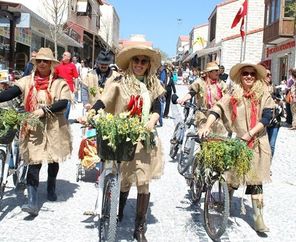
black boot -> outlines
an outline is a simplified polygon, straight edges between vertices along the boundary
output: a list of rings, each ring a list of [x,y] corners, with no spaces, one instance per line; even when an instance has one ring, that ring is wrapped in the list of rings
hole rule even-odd
[[[56,184],[56,177],[52,177],[48,176],[47,185],[47,199],[50,201],[55,201],[57,200],[57,196],[55,192]]]
[[[28,195],[28,204],[23,205],[22,207],[22,211],[26,212],[33,216],[37,216],[39,211],[38,205],[37,192],[37,187],[32,186],[28,185],[27,187]]]
[[[118,220],[120,222],[122,221],[123,217],[123,213],[126,202],[128,197],[129,191],[125,192],[120,192],[119,205]]]
[[[138,194],[137,199],[137,205],[136,216],[135,225],[134,238],[138,241],[143,242],[147,242],[145,235],[146,216],[149,203],[150,196],[150,192],[149,194]]]

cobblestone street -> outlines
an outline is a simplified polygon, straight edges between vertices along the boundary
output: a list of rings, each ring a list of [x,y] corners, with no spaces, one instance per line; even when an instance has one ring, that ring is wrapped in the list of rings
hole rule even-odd
[[[98,231],[95,223],[96,219],[90,216],[83,215],[83,212],[94,208],[96,193],[94,183],[96,174],[93,170],[88,172],[82,181],[76,182],[76,169],[78,148],[81,138],[81,129],[79,124],[72,124],[73,153],[71,158],[62,164],[58,175],[57,188],[58,202],[50,202],[46,201],[46,193],[47,165],[43,166],[41,170],[39,191],[39,204],[41,208],[39,215],[34,220],[21,211],[20,207],[26,200],[25,194],[14,191],[11,178],[3,200],[0,215],[0,242],[30,242],[57,241],[74,242],[86,241],[93,242],[98,241]],[[252,228],[251,206],[250,197],[245,195],[243,197],[247,211],[247,215],[240,215],[240,203],[243,192],[242,188],[235,192],[233,201],[232,214],[228,222],[228,228],[220,241],[247,241],[286,242],[295,240],[296,221],[295,217],[296,211],[296,180],[295,176],[296,166],[295,158],[296,132],[282,127],[279,134],[272,166],[272,182],[264,187],[265,200],[264,215],[267,224],[271,231],[265,238],[259,237]],[[169,156],[169,141],[178,118],[164,119],[164,126],[157,129],[163,143],[163,150],[165,161],[164,173],[161,179],[151,182],[150,187],[151,195],[147,221],[148,227],[146,235],[149,242],[157,242],[210,241],[203,227],[203,205],[201,209],[191,204],[188,195],[188,188],[184,179],[177,171],[176,164]],[[125,211],[125,216],[118,228],[118,241],[133,241],[133,233],[137,192],[134,186],[130,192]],[[79,103],[71,112],[71,117],[75,118],[82,115],[82,107]],[[181,118],[181,107],[171,105],[171,116]],[[180,97],[187,91],[186,86],[177,86],[177,92]]]

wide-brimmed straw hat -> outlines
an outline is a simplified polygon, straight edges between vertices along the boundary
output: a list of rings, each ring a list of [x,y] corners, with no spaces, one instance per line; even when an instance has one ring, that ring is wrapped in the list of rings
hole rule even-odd
[[[207,62],[206,68],[204,70],[205,73],[215,70],[219,70],[219,67],[217,63],[215,62],[209,62],[208,64]]]
[[[52,64],[59,64],[59,62],[53,55],[53,53],[51,49],[49,48],[40,48],[35,57],[34,56],[31,60],[34,65],[36,65],[36,60],[48,60],[52,61]]]
[[[118,54],[116,58],[116,63],[121,70],[125,70],[128,68],[130,60],[132,57],[142,55],[146,56],[150,58],[151,70],[153,72],[157,70],[161,63],[161,56],[159,51],[155,50],[150,47],[142,45],[136,45],[134,46],[129,46],[122,49]]]
[[[250,62],[242,62],[244,63],[239,63],[233,66],[231,69],[229,74],[231,79],[232,80],[237,83],[240,83],[240,70],[245,67],[253,67],[256,71],[257,76],[257,80],[264,80],[266,77],[267,72],[266,71],[265,67],[259,64],[255,64]]]

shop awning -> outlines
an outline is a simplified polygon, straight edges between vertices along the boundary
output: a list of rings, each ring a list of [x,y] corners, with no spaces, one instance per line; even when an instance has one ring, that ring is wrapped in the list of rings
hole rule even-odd
[[[214,53],[220,50],[221,48],[221,46],[216,46],[209,48],[205,48],[197,51],[196,53],[198,57],[199,57],[212,53]]]

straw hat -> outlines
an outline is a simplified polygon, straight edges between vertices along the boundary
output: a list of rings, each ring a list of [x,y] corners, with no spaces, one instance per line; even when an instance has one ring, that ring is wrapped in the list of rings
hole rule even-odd
[[[217,63],[215,62],[209,62],[209,64],[208,62],[204,71],[205,73],[215,70],[219,70],[219,67]]]
[[[52,61],[52,64],[59,64],[59,61],[58,60],[54,58],[52,50],[49,48],[40,48],[35,57],[31,58],[33,59],[31,60],[34,65],[36,65],[36,60],[48,60]]]
[[[151,68],[151,72],[155,72],[160,65],[161,63],[161,56],[159,52],[155,50],[150,47],[142,45],[137,45],[135,46],[129,46],[122,49],[118,54],[116,58],[116,63],[121,70],[125,70],[128,68],[129,64],[131,58],[135,56],[142,55],[148,56],[150,59]]]
[[[229,74],[231,79],[232,80],[237,83],[239,84],[240,82],[240,70],[245,67],[253,67],[256,71],[257,75],[257,79],[260,80],[264,80],[266,77],[267,72],[266,71],[265,67],[259,64],[255,64],[250,62],[242,62],[244,63],[239,63],[233,66],[231,69]]]

